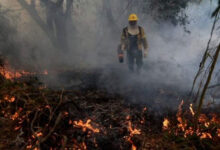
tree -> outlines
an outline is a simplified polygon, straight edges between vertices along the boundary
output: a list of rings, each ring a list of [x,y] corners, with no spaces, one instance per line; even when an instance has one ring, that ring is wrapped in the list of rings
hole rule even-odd
[[[59,49],[63,49],[66,50],[68,49],[67,34],[67,24],[70,20],[71,18],[71,14],[72,10],[73,0],[66,0],[66,4],[63,0],[58,0],[55,2],[51,0],[40,0],[41,4],[45,7],[46,13],[46,22],[42,19],[36,9],[36,2],[35,0],[31,0],[31,4],[28,4],[26,0],[18,0],[18,1],[23,8],[27,11],[32,18],[40,27],[44,32],[50,40],[53,45]],[[66,6],[67,7],[64,7],[64,3]]]

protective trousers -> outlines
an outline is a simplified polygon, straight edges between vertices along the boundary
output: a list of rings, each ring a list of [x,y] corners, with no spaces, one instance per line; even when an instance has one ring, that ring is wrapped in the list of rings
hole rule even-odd
[[[128,50],[127,53],[128,67],[131,72],[134,72],[134,66],[136,62],[137,68],[137,73],[139,73],[143,65],[143,55],[142,50],[134,49],[130,49],[132,50]]]

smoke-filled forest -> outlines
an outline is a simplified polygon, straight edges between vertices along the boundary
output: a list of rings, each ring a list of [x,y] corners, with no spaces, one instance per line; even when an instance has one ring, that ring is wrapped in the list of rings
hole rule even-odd
[[[0,150],[7,150],[220,150],[220,65],[219,61],[220,43],[220,0],[0,0]]]

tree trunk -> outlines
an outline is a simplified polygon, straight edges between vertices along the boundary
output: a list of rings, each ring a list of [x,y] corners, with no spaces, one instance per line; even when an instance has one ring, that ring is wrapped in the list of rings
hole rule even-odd
[[[29,5],[28,4],[25,0],[18,0],[18,2],[29,14],[32,18],[39,26],[49,39],[54,46],[57,47],[57,41],[55,37],[52,33],[48,26],[45,24],[38,14],[36,10],[36,9]]]

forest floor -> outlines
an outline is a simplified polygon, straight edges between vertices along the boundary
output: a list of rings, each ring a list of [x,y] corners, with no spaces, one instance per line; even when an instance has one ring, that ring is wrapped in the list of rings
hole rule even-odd
[[[220,120],[219,105],[211,109],[203,110],[204,114],[200,114],[197,128],[194,127],[194,111],[192,107],[187,110],[183,110],[183,101],[179,106],[178,111],[169,110],[160,116],[155,110],[149,110],[147,106],[129,103],[124,97],[118,94],[111,94],[104,90],[94,88],[84,89],[52,89],[39,82],[35,77],[20,80],[18,79],[14,80],[6,79],[1,75],[0,84],[0,149],[4,150],[31,149],[53,150],[57,149],[82,150],[167,150],[216,150],[220,149]]]

